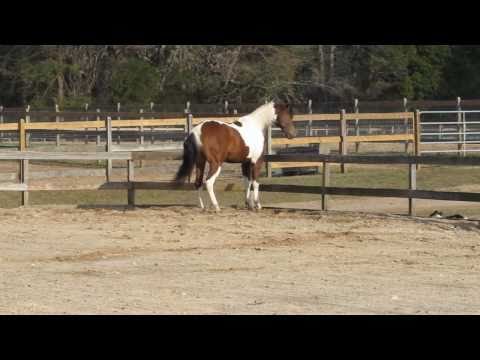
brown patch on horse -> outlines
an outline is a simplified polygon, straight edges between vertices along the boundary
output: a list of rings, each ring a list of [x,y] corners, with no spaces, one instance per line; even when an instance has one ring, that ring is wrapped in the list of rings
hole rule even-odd
[[[208,162],[214,162],[220,164],[224,162],[233,163],[241,163],[245,161],[249,153],[249,149],[243,140],[238,131],[227,125],[214,122],[207,122],[202,127],[201,141],[203,154]]]

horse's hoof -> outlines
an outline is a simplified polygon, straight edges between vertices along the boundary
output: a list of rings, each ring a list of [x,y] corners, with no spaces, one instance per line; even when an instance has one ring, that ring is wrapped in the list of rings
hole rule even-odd
[[[260,203],[256,204],[255,210],[256,209],[258,211],[262,210],[262,207]]]
[[[221,210],[218,206],[214,208],[214,212],[217,213],[217,214],[221,212]]]

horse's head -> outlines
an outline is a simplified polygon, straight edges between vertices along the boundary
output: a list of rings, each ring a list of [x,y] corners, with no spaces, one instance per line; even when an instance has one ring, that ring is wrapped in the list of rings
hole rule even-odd
[[[293,111],[291,105],[287,104],[280,103],[274,105],[275,110],[276,118],[275,124],[280,127],[283,132],[288,139],[292,139],[296,137],[297,133],[293,121]]]

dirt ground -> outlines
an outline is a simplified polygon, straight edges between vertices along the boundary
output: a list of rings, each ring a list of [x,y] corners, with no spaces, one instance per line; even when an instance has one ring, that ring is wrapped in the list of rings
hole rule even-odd
[[[228,208],[219,215],[187,207],[145,208],[132,210],[108,208],[79,208],[67,206],[0,209],[2,224],[0,231],[0,314],[480,314],[480,230],[478,222],[417,219],[395,216],[353,213],[266,209],[258,213]]]

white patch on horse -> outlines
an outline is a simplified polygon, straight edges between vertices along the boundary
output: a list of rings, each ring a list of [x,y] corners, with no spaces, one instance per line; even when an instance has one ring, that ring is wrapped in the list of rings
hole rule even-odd
[[[262,207],[259,200],[259,184],[257,181],[253,181],[253,185],[254,191],[253,190],[254,203],[257,209],[262,209]]]
[[[207,191],[208,191],[210,198],[212,204],[216,211],[220,211],[220,209],[215,195],[214,192],[213,186],[215,182],[221,171],[221,167],[219,167],[215,174],[209,179],[206,182]]]
[[[274,103],[272,102],[261,107],[251,114],[243,117],[238,120],[243,126],[239,126],[235,124],[226,124],[234,129],[239,133],[245,144],[249,149],[249,153],[246,159],[250,159],[254,165],[263,154],[265,141],[265,134],[264,132],[266,128],[276,121],[277,116],[275,113]]]

